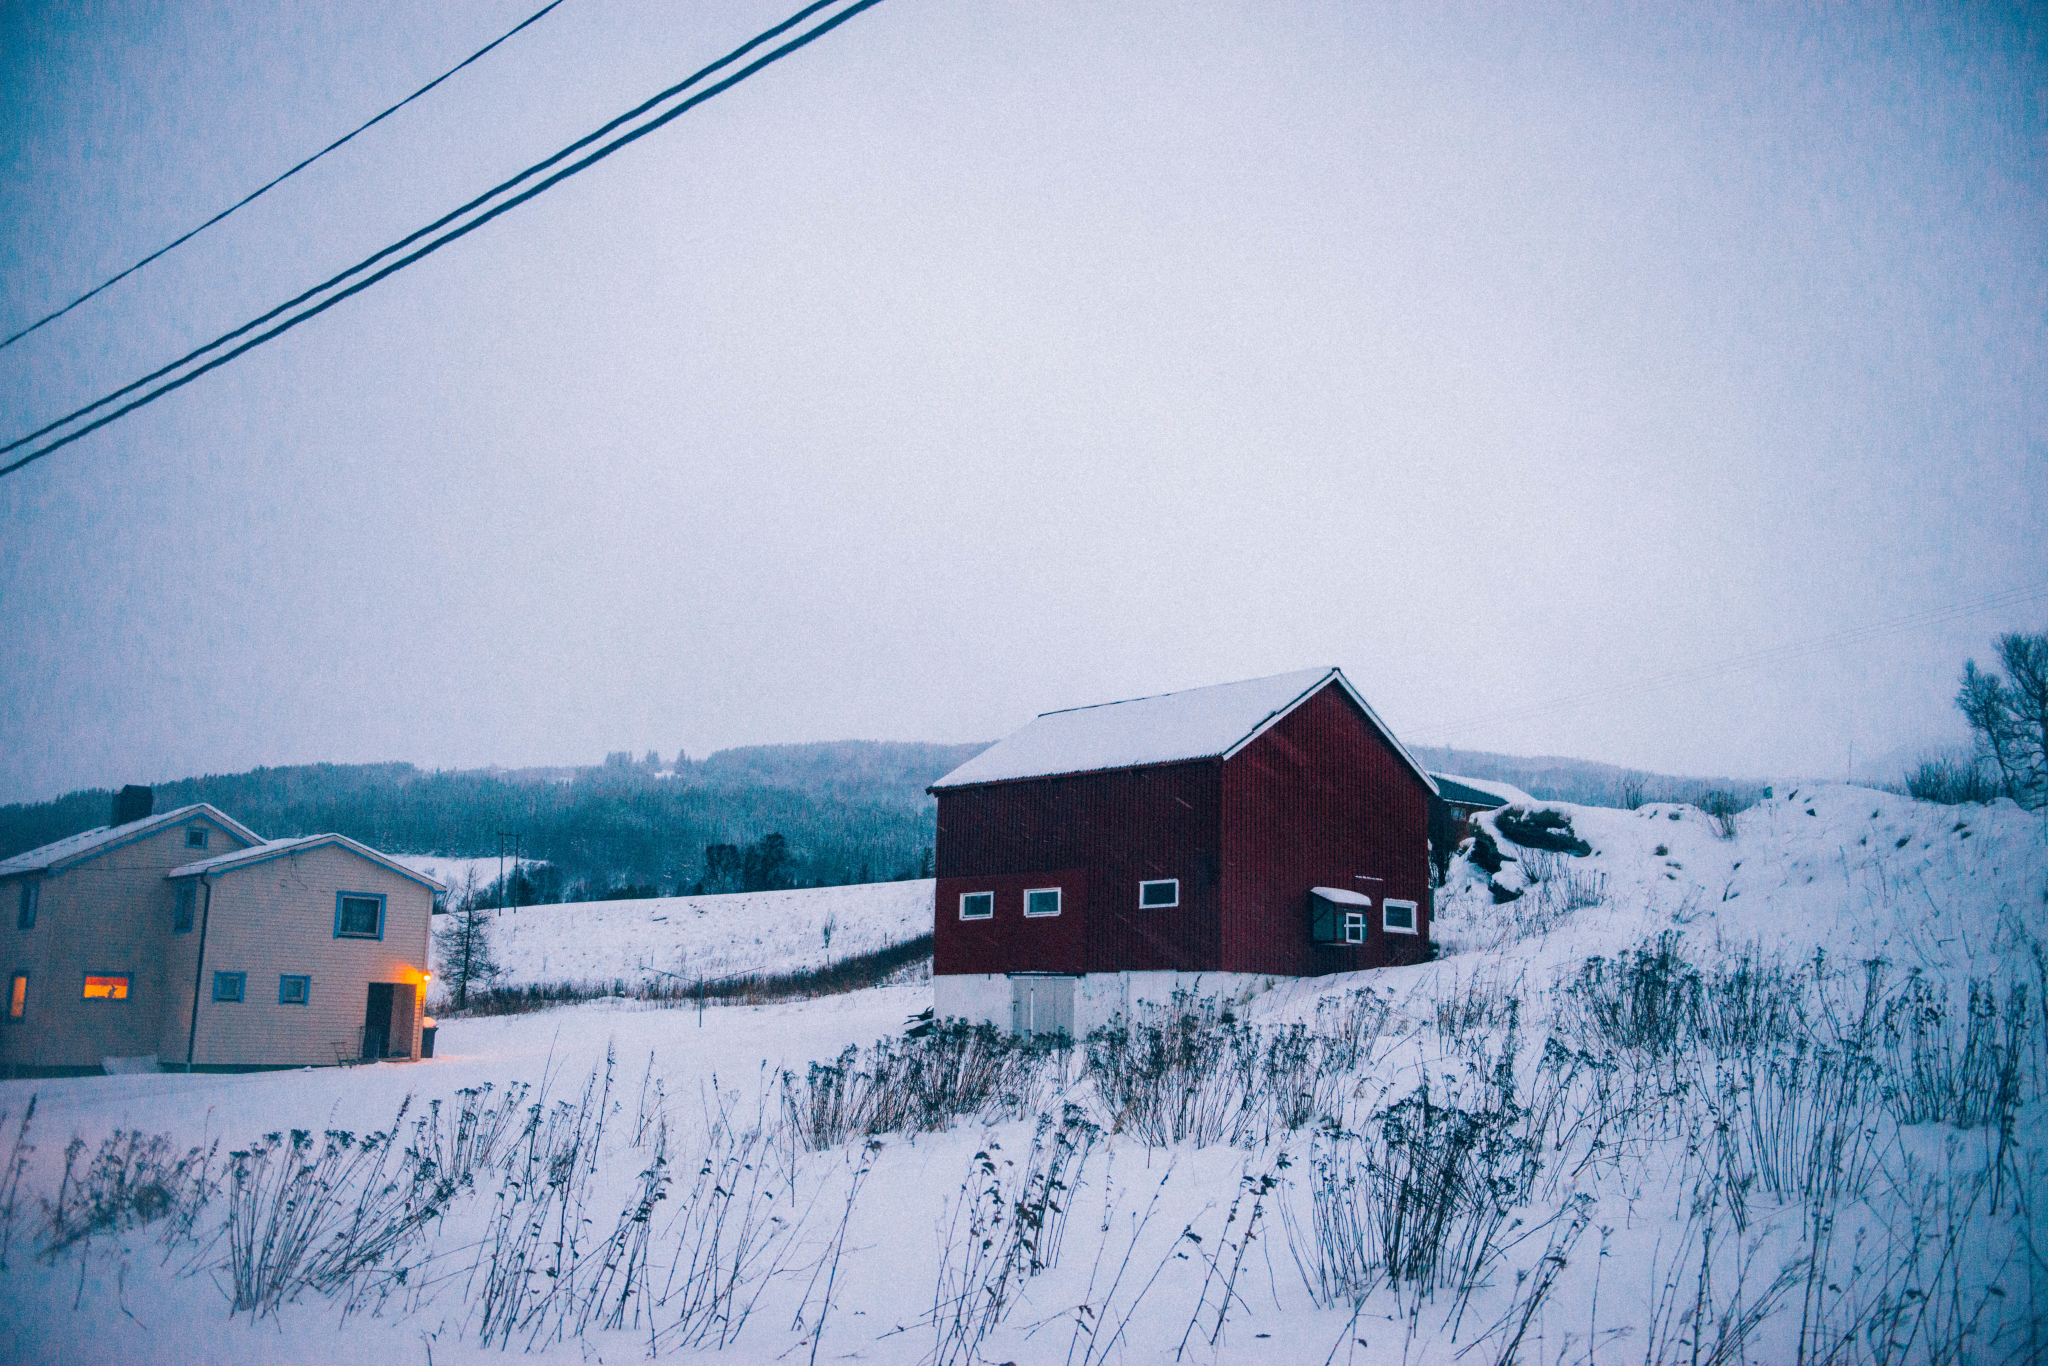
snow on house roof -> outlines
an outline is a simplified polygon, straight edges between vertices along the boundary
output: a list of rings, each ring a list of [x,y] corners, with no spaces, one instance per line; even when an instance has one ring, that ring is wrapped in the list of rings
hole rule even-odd
[[[448,890],[443,883],[365,845],[337,832],[260,842],[253,847],[182,865],[171,870],[165,876],[175,878],[212,874],[252,865],[275,858],[330,845],[337,845],[438,892]]]
[[[1337,904],[1354,905],[1368,907],[1372,904],[1370,898],[1353,890],[1319,886],[1311,889],[1312,894]]]
[[[938,780],[930,790],[1210,758],[1228,758],[1331,681],[1340,686],[1403,759],[1434,792],[1435,784],[1337,668],[1315,669],[1141,698],[1046,713]]]
[[[197,815],[203,815],[239,837],[260,845],[261,837],[208,803],[197,803],[159,813],[117,826],[102,826],[59,840],[0,861],[0,876],[24,873],[57,871],[112,848]]]

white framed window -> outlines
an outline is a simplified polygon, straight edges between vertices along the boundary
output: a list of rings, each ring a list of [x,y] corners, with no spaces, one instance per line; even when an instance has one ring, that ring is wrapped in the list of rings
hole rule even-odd
[[[1024,893],[1024,915],[1028,917],[1050,917],[1059,915],[1061,908],[1061,889],[1057,888],[1028,889]]]
[[[964,921],[989,919],[993,917],[994,892],[984,892],[962,893],[959,899],[959,918]]]
[[[1343,939],[1346,944],[1362,944],[1366,942],[1367,931],[1366,916],[1363,911],[1346,911],[1343,917]]]
[[[1141,908],[1172,908],[1178,906],[1178,879],[1141,880],[1139,887]]]
[[[1382,903],[1383,913],[1383,928],[1390,933],[1417,934],[1417,903],[1412,901],[1389,899],[1384,899]]]

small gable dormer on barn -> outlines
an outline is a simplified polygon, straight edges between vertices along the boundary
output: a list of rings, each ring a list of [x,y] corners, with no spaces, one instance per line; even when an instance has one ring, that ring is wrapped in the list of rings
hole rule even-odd
[[[1273,980],[1419,961],[1427,945],[1430,905],[1428,822],[1434,783],[1338,669],[1333,667],[1045,714],[941,779],[931,789],[938,801],[934,976],[937,1015],[985,1020],[1022,1031],[1084,1034],[1143,1002],[1168,1000],[1176,991],[1237,999]]]

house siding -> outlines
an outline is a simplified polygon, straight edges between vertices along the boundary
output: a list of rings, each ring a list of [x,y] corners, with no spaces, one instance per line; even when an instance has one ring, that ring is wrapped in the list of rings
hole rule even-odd
[[[1205,970],[1220,949],[1218,867],[1219,763],[1209,760],[938,791],[935,974],[1035,971]],[[998,895],[994,921],[961,922],[956,911],[962,891],[1019,890],[1047,870],[1062,870],[1084,887],[1080,907],[1054,920],[1023,920],[1016,896]],[[1139,881],[1178,877],[1181,905],[1170,909],[1140,909]]]
[[[26,931],[17,927],[20,875],[0,880],[0,974],[30,973],[24,1020],[0,1023],[0,1070],[97,1068],[104,1058],[142,1056],[158,1051],[161,1016],[177,984],[179,951],[197,934],[173,934],[174,888],[164,874],[183,863],[248,847],[248,842],[201,812],[47,874],[27,874],[42,881],[36,925]],[[131,984],[126,1001],[82,999],[85,976],[104,973],[128,975]],[[184,847],[185,830],[198,823],[212,831],[203,855]]]
[[[1427,825],[1429,789],[1341,689],[1328,685],[1225,762],[1221,774],[1225,921],[1219,966],[1232,971],[1302,976],[1420,961],[1427,943],[1430,902]],[[1366,944],[1355,948],[1313,945],[1307,932],[1308,892],[1317,885],[1357,890],[1374,900]],[[1417,934],[1388,936],[1381,926],[1380,901],[1389,896],[1417,903]]]
[[[429,952],[432,890],[342,846],[327,845],[213,873],[204,967],[195,963],[196,946],[187,954],[157,1051],[165,1063],[182,1064],[191,1030],[194,1066],[330,1065],[360,1049],[369,983],[410,985],[414,996],[410,1026],[392,1039],[392,1052],[417,1057]],[[339,938],[335,933],[337,892],[380,894],[386,898],[382,940]],[[212,1000],[214,972],[245,972],[248,990],[239,1004]],[[311,976],[309,1005],[279,1004],[279,978],[284,975]],[[198,1023],[193,1032],[191,1010],[195,982],[199,993]]]

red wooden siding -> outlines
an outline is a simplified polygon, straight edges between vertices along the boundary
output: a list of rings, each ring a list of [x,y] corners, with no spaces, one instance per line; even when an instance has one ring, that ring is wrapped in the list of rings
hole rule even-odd
[[[1219,764],[1213,760],[940,790],[938,797],[937,871],[939,882],[934,971],[941,974],[1021,971],[1216,970],[1221,947],[1218,884]],[[1089,878],[1080,966],[1055,969],[1027,965],[1009,955],[1002,935],[974,935],[977,924],[957,919],[957,890],[978,890],[967,883],[1052,868],[1085,868]],[[1158,878],[1180,879],[1180,906],[1140,910],[1138,882]],[[1018,934],[1029,938],[1048,923],[1020,919]],[[1063,936],[1073,931],[1063,925],[1044,937]]]
[[[941,974],[1160,970],[1254,972],[1304,976],[1418,960],[1429,936],[1428,788],[1339,686],[1332,682],[1232,757],[939,790],[934,972]],[[1358,890],[1374,900],[1366,945],[1324,948],[1309,941],[1307,892],[1318,884]],[[1083,886],[1056,920],[1023,919],[1020,893],[1055,876]],[[1417,903],[1417,935],[1387,935],[1382,927],[1380,902],[1387,895]],[[1138,906],[1141,880],[1179,878],[1179,906],[1146,910]],[[998,893],[992,921],[960,922],[958,895],[974,890]]]
[[[1428,939],[1430,895],[1427,849],[1427,787],[1338,687],[1326,686],[1222,766],[1224,924],[1221,963],[1224,970],[1299,975],[1314,975],[1418,960]],[[1367,944],[1355,948],[1312,945],[1307,934],[1307,892],[1318,885],[1358,890],[1373,899]],[[1417,935],[1387,935],[1382,928],[1380,901],[1387,895],[1417,903]]]
[[[1085,868],[938,879],[936,893],[935,972],[1034,972],[1077,973],[1087,971],[1086,936],[1089,909],[1088,876]],[[1025,890],[1058,887],[1062,894],[1061,913],[1055,917],[1027,917],[1023,914]],[[958,915],[961,894],[987,891],[993,894],[993,915],[987,920],[962,921]],[[1002,967],[952,966],[955,962],[975,964],[994,962]]]

